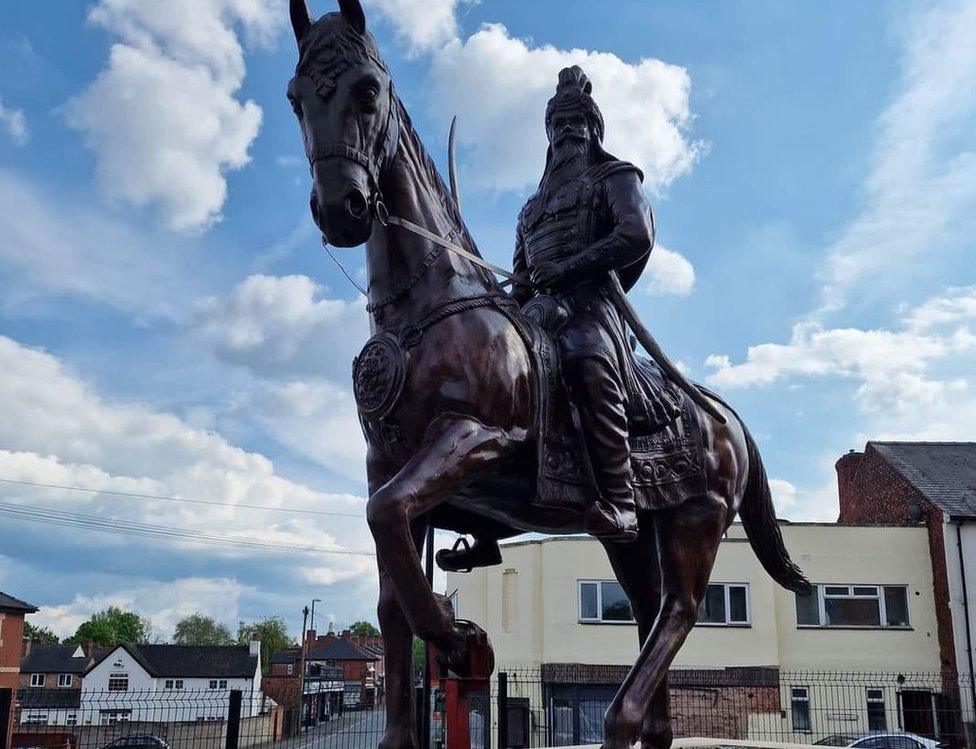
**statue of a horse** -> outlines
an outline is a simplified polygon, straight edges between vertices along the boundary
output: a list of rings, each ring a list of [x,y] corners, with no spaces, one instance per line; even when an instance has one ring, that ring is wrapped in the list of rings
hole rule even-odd
[[[415,748],[411,652],[412,633],[433,644],[454,671],[470,669],[473,625],[455,620],[448,599],[431,592],[417,550],[427,525],[499,538],[522,532],[572,534],[584,531],[581,508],[534,503],[539,455],[536,415],[540,398],[537,362],[516,309],[490,273],[456,252],[446,250],[440,238],[478,254],[457,206],[418,137],[368,30],[360,0],[339,0],[340,10],[313,21],[304,0],[289,0],[300,59],[287,93],[299,120],[314,181],[310,211],[326,242],[344,248],[366,243],[369,308],[374,336],[355,363],[354,386],[368,441],[368,523],[375,540],[379,570],[378,615],[385,643],[387,720],[382,749]],[[637,541],[604,543],[616,576],[630,600],[640,635],[640,655],[605,715],[605,748],[624,749],[640,739],[643,747],[668,748],[671,742],[667,694],[667,670],[695,621],[721,539],[738,512],[762,566],[781,584],[796,591],[809,587],[783,545],[758,449],[742,422],[727,405],[718,404],[725,424],[696,407],[704,481],[700,492],[671,507],[640,513]]]

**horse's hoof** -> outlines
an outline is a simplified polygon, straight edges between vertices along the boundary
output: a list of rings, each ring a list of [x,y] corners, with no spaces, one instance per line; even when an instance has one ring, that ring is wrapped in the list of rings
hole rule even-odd
[[[495,663],[493,650],[487,633],[475,623],[464,620],[456,620],[453,624],[462,638],[460,647],[448,653],[443,653],[444,666],[458,677],[474,679],[489,679],[494,670]]]
[[[411,731],[398,731],[388,730],[378,744],[378,749],[419,749],[418,746],[415,733]]]

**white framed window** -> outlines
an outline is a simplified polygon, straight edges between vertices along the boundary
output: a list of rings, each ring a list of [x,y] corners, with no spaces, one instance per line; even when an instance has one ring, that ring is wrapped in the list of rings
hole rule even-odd
[[[167,679],[164,683],[164,690],[184,690],[184,679]]]
[[[21,725],[42,726],[48,726],[48,713],[30,712],[25,714],[21,721]]]
[[[59,674],[58,681],[58,688],[70,688],[72,685],[72,674]]]
[[[791,687],[791,717],[793,730],[806,732],[812,730],[812,725],[810,711],[810,696],[808,687]]]
[[[882,732],[887,731],[887,723],[885,705],[884,690],[880,688],[867,688],[866,693],[866,698],[868,725],[868,730],[874,732]]]
[[[901,585],[817,584],[810,595],[803,596],[796,594],[797,627],[825,627],[893,629],[905,629],[910,627],[907,586]]]
[[[45,683],[45,674],[33,673],[30,677],[30,687],[43,687]]]
[[[66,726],[75,726],[78,724],[77,715],[76,713],[71,713],[66,716]]]
[[[210,680],[209,683],[209,689],[214,690],[218,689],[218,681],[216,680]]]
[[[116,725],[122,723],[128,723],[131,718],[131,709],[122,709],[118,710],[100,710],[100,725]]]
[[[221,690],[226,690],[228,686],[228,681],[225,679],[216,680],[218,679],[209,680],[209,689],[214,690],[220,689]]]
[[[219,689],[224,690],[228,689],[228,682],[226,679],[222,679],[220,680],[219,681]]]
[[[699,608],[697,624],[704,626],[749,626],[751,622],[749,606],[749,586],[745,583],[713,583],[708,585],[706,594]]]
[[[124,692],[128,691],[129,685],[129,678],[127,673],[113,673],[109,675],[108,684],[108,691],[119,692]]]
[[[619,623],[634,623],[634,618],[629,601],[619,583],[615,581],[597,580],[579,580],[579,622]]]
[[[578,597],[579,609],[579,621],[585,623],[635,623],[629,600],[618,582],[606,580],[580,580]],[[749,626],[751,622],[749,604],[749,587],[747,583],[714,583],[709,585],[706,595],[699,608],[698,624],[705,626]]]

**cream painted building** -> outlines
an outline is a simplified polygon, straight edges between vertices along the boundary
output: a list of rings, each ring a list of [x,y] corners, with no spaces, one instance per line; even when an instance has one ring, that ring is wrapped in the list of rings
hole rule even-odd
[[[816,586],[816,595],[802,599],[776,585],[761,568],[739,524],[733,526],[721,547],[699,623],[687,639],[672,668],[672,703],[681,708],[676,697],[728,701],[730,717],[711,729],[735,737],[815,740],[829,733],[860,730],[930,728],[933,735],[948,732],[945,689],[941,682],[932,573],[924,527],[863,527],[783,523],[782,528],[790,554]],[[599,716],[638,651],[637,629],[600,544],[585,536],[516,542],[503,546],[502,565],[447,577],[447,592],[454,595],[458,616],[483,625],[493,641],[499,671],[539,675],[536,693],[524,695],[528,703],[544,705],[545,717],[528,723],[545,723],[553,746],[600,739]],[[689,712],[702,712],[688,702]]]

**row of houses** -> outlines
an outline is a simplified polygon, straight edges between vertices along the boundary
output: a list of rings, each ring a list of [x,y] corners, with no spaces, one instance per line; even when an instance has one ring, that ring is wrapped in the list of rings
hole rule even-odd
[[[741,526],[735,523],[723,541],[696,625],[673,664],[668,684],[678,734],[813,742],[831,734],[887,730],[904,731],[972,747],[974,706],[973,644],[976,600],[976,443],[871,443],[837,462],[840,513],[837,523],[780,523],[787,548],[815,586],[813,595],[801,597],[776,586],[759,565]],[[508,675],[510,745],[572,745],[602,742],[602,713],[638,654],[638,635],[630,606],[599,543],[585,536],[524,541],[504,545],[502,565],[447,577],[447,594],[452,596],[458,616],[484,625],[495,647],[499,670]],[[472,723],[491,725],[490,716],[483,715]]]
[[[254,639],[249,646],[193,646],[154,644],[122,644],[108,648],[25,643],[25,651],[21,661],[17,698],[20,711],[20,726],[57,726],[114,725],[122,723],[197,722],[222,721],[226,719],[231,691],[240,691],[243,695],[241,718],[248,718],[260,715],[266,704],[261,689],[260,641]]]

